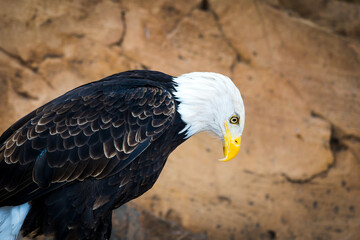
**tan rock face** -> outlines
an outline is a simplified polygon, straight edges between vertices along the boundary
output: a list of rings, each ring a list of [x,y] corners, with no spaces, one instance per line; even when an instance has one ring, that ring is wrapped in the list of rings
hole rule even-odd
[[[232,78],[242,92],[246,109],[246,122],[242,148],[238,157],[228,163],[217,162],[222,150],[221,142],[206,134],[195,136],[177,149],[171,156],[160,178],[153,189],[134,202],[154,215],[176,222],[191,232],[205,234],[208,239],[360,239],[360,136],[360,59],[359,22],[360,6],[354,1],[287,1],[283,0],[169,1],[162,0],[148,1],[7,1],[0,1],[0,102],[0,129],[4,130],[18,118],[51,99],[77,86],[123,70],[146,68],[176,75],[193,71],[212,71],[222,73]]]

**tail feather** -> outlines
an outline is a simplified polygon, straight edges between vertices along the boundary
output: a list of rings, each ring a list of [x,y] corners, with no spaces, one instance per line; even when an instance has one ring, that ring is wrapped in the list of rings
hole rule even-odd
[[[23,223],[28,212],[31,206],[27,203],[17,206],[11,206],[1,207],[0,210],[0,239],[3,240],[16,240],[18,236]]]

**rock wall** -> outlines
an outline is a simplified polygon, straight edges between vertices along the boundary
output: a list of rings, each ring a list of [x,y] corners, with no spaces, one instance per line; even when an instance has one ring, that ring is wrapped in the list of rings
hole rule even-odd
[[[221,142],[205,134],[201,134],[186,142],[173,153],[154,188],[133,203],[142,208],[139,214],[151,212],[153,217],[167,220],[208,239],[360,239],[360,41],[360,4],[356,1],[316,0],[312,1],[264,0],[196,0],[172,1],[168,0],[104,1],[89,0],[67,1],[26,0],[20,1],[2,0],[0,4],[0,130],[4,130],[17,119],[38,106],[76,86],[128,69],[153,69],[176,75],[193,71],[212,71],[222,73],[232,78],[242,92],[246,109],[246,123],[241,152],[237,158],[227,163],[217,161],[221,156]],[[151,235],[152,231],[147,231],[147,239],[166,239],[169,235]],[[140,222],[148,221],[146,213]],[[140,236],[131,235],[135,239],[145,239]],[[141,224],[145,228],[150,224]]]

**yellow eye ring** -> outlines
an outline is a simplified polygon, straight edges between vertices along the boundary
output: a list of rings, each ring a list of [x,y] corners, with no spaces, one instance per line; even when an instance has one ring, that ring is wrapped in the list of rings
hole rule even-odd
[[[230,118],[229,122],[232,124],[239,124],[239,120],[240,120],[238,116],[234,115]]]

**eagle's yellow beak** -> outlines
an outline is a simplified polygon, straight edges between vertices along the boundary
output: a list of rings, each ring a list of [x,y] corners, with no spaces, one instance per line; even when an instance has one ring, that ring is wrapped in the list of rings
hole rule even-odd
[[[223,146],[224,154],[224,158],[218,160],[223,161],[228,161],[234,158],[238,153],[240,149],[241,141],[241,136],[234,138],[231,137],[231,134],[226,121],[224,123],[226,131],[224,135],[224,148]]]

